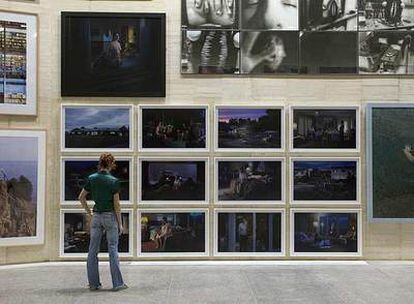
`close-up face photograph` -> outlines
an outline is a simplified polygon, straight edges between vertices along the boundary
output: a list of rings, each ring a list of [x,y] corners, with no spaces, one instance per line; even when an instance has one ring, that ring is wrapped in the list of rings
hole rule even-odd
[[[298,30],[298,2],[301,0],[241,0],[241,12],[242,10],[241,26],[243,30]]]

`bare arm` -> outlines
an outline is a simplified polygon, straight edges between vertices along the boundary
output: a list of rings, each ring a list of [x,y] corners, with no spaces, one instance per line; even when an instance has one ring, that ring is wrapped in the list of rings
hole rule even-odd
[[[116,216],[116,218],[118,225],[119,234],[122,234],[123,232],[123,227],[121,217],[121,213],[120,198],[119,193],[115,193],[113,197],[114,203],[114,209]]]
[[[92,211],[89,207],[87,203],[87,199],[86,198],[88,194],[88,192],[86,190],[82,189],[81,193],[80,193],[78,198],[82,206],[87,213],[88,215],[92,215]]]

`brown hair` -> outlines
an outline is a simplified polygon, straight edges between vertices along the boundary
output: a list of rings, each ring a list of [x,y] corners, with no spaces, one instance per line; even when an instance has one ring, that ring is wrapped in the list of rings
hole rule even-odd
[[[116,167],[116,162],[114,156],[110,153],[105,153],[101,154],[99,161],[98,169],[101,170],[114,170]]]

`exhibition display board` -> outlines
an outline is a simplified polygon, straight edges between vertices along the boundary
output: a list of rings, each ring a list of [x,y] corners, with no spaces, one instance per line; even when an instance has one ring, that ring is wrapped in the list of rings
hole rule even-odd
[[[411,75],[411,2],[403,1],[391,17],[387,5],[368,7],[352,0],[330,1],[327,7],[323,1],[292,0],[226,1],[199,0],[167,1],[113,1],[65,0],[13,1],[0,2],[2,74],[0,113],[0,264],[53,260],[85,260],[90,235],[84,213],[77,199],[88,175],[95,171],[100,153],[109,151],[117,158],[117,168],[111,173],[119,179],[123,226],[125,230],[119,242],[120,257],[127,260],[314,259],[412,259],[410,191],[409,187],[412,162],[412,141],[409,135],[413,95]],[[160,230],[168,226],[172,233],[160,243],[157,237]],[[35,113],[24,113],[31,102],[37,106]],[[105,240],[101,245],[102,258],[107,250]],[[269,8],[278,8],[277,14],[267,14]],[[10,111],[12,103],[22,105]]]

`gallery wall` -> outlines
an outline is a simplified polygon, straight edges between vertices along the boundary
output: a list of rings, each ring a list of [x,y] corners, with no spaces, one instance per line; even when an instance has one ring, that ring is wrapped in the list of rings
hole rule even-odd
[[[34,118],[18,116],[0,116],[0,129],[47,129],[47,166],[45,236],[45,244],[25,247],[0,247],[0,264],[5,264],[38,261],[59,260],[60,222],[60,157],[68,155],[60,153],[60,112],[62,103],[87,103],[106,104],[126,103],[135,105],[152,103],[157,104],[208,104],[212,108],[216,105],[246,104],[251,105],[270,104],[278,106],[357,106],[361,106],[361,154],[362,193],[361,200],[363,224],[363,259],[414,259],[414,224],[376,223],[368,223],[366,214],[365,147],[365,105],[369,102],[414,102],[414,79],[406,77],[311,76],[278,77],[266,76],[246,77],[184,76],[180,75],[181,15],[181,0],[129,1],[47,0],[39,0],[34,3],[27,1],[10,1],[0,0],[0,10],[33,13],[38,14],[39,37],[38,68],[38,116]],[[60,11],[144,12],[165,12],[167,16],[167,48],[166,59],[167,83],[166,98],[62,98],[60,92]],[[213,158],[223,154],[210,152],[201,156],[210,157],[210,177],[213,173]],[[234,153],[230,156],[276,156],[269,154],[241,154]],[[213,216],[213,203],[210,199],[210,222]],[[275,155],[279,157],[293,156],[286,152]],[[344,154],[330,153],[329,157],[340,157]],[[212,184],[210,184],[210,198],[214,198]],[[199,153],[188,153],[188,157],[201,155]],[[134,253],[137,246],[135,237],[133,243]],[[138,152],[134,152],[131,156],[138,156]],[[168,154],[168,156],[178,156],[178,154]],[[158,156],[154,153],[146,156]],[[304,156],[298,152],[295,156]],[[289,216],[285,218],[289,225]],[[132,209],[137,210],[136,203]]]

